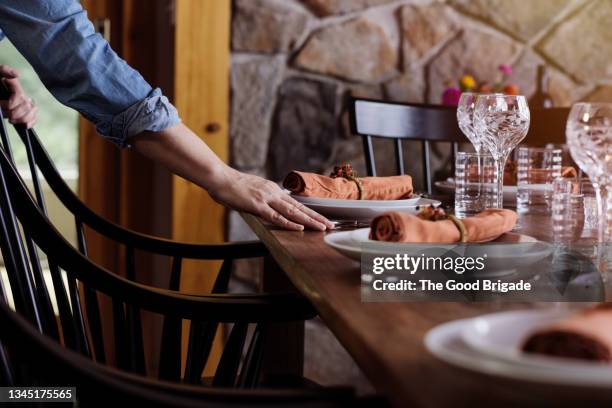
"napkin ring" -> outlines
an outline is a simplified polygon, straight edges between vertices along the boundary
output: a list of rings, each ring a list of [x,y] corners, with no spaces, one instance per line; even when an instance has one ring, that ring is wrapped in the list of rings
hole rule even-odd
[[[447,215],[447,219],[451,220],[455,225],[459,231],[460,235],[460,239],[459,242],[463,243],[467,243],[468,241],[468,236],[467,231],[463,222],[455,216],[451,214]]]
[[[341,166],[335,166],[330,176],[332,178],[336,178],[340,177],[352,181],[356,184],[358,191],[358,199],[363,201],[363,185],[361,181],[357,176],[356,172],[355,172],[350,164],[345,164]]]
[[[452,221],[459,231],[460,235],[459,242],[464,243],[468,242],[467,231],[463,222],[454,215],[448,214],[442,208],[431,205],[422,209],[417,216],[422,219],[430,221],[434,221],[448,220]]]

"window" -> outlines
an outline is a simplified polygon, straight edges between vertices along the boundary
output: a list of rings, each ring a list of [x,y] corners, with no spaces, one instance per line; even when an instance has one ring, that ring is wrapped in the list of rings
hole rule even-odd
[[[78,167],[78,113],[58,102],[46,89],[30,65],[8,40],[4,39],[0,43],[0,63],[8,65],[19,70],[22,84],[27,94],[34,99],[39,108],[39,120],[35,128],[45,147],[57,166],[66,177],[66,181],[73,185],[72,179],[76,179]],[[9,125],[16,163],[19,168],[27,168],[27,160],[25,151],[22,147],[14,130]]]
[[[34,99],[39,108],[39,115],[38,122],[35,128],[43,144],[68,185],[75,191],[77,187],[78,177],[78,113],[58,102],[46,89],[31,66],[12,44],[6,38],[0,42],[0,63],[13,67],[19,71],[22,84],[27,94]],[[56,228],[74,245],[76,241],[76,234],[73,217],[63,206],[47,185],[43,182],[43,188],[49,216]],[[16,164],[22,176],[31,187],[31,176],[29,171],[26,153],[22,143],[12,126],[7,126]],[[2,261],[0,258],[0,278],[5,288],[9,287],[8,277]],[[50,274],[48,268],[44,267],[45,260],[43,256],[43,274],[50,288]],[[9,304],[12,304],[12,296],[9,295]],[[55,297],[51,296],[55,307]]]

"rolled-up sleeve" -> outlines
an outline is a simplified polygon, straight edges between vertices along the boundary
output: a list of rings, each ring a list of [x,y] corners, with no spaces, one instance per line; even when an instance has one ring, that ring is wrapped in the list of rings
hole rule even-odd
[[[62,103],[76,110],[95,124],[98,132],[121,147],[128,146],[131,137],[145,131],[159,131],[177,124],[181,121],[176,110],[159,88],[153,89],[142,76],[117,55],[106,41],[97,33],[80,4],[73,0],[1,0],[0,5],[0,27],[8,38],[30,63],[50,92]]]

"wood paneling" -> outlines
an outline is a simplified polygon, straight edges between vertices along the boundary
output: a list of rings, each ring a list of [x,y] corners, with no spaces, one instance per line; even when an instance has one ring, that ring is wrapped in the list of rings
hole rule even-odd
[[[204,140],[222,160],[227,161],[228,157],[229,59],[230,0],[177,0],[175,14],[174,94],[176,106],[181,115],[182,121]],[[200,242],[222,242],[225,238],[225,209],[213,201],[204,190],[178,177],[174,177],[173,186],[172,237],[178,240]],[[220,265],[218,262],[185,262],[181,284],[181,289],[193,293],[205,293],[210,292],[214,278]],[[215,363],[205,369],[205,375],[211,375]],[[212,355],[219,355],[216,349]]]
[[[171,178],[170,173],[148,159],[129,149],[120,150],[96,133],[95,126],[81,118],[80,125],[79,156],[79,197],[95,211],[109,220],[138,231],[161,236],[170,236]],[[83,4],[91,20],[106,19],[110,21],[110,42],[115,52],[141,73],[153,87],[161,87],[165,95],[172,99],[172,64],[167,62],[172,60],[173,50],[170,0],[83,0]],[[117,273],[124,274],[124,253],[119,246],[89,230],[87,236],[90,256],[96,262]],[[160,286],[167,286],[169,262],[155,258],[149,254],[137,253],[137,281]],[[143,328],[147,334],[159,331],[146,317],[143,321]],[[112,322],[110,316],[104,318],[106,338],[112,338]],[[154,356],[159,345],[155,341],[147,342],[145,346],[149,355]],[[150,359],[148,368],[155,372],[157,359]],[[154,335],[145,335],[145,339],[157,339]],[[112,348],[112,342],[107,342],[107,346]]]
[[[183,122],[193,130],[225,161],[228,157],[229,57],[230,0],[84,0],[83,4],[91,19],[108,17],[111,21],[111,45],[119,55],[135,68],[154,86],[160,86],[165,94],[175,103]],[[168,235],[177,240],[197,242],[222,242],[225,238],[225,211],[200,188],[178,177],[174,177],[147,159],[131,151],[120,151],[98,135],[91,124],[82,120],[80,142],[80,175],[79,192],[82,199],[97,212],[109,219],[136,230],[162,236]],[[181,290],[194,293],[209,293],[220,263],[185,262]],[[92,259],[112,270],[122,272],[123,255],[117,246],[90,233]],[[160,269],[164,269],[167,265],[145,257],[137,260],[137,270],[147,272],[136,276],[140,281],[165,286]],[[207,367],[206,374],[210,374],[213,367]]]

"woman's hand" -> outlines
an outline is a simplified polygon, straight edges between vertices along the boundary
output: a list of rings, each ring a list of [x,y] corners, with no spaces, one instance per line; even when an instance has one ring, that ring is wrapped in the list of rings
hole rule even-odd
[[[0,77],[2,81],[8,89],[12,96],[7,100],[0,100],[0,105],[4,114],[12,124],[24,124],[28,129],[33,127],[37,121],[38,109],[34,104],[32,99],[26,95],[21,85],[19,78],[19,73],[14,69],[5,65],[0,65]]]
[[[285,229],[301,231],[306,227],[321,231],[333,228],[333,224],[324,217],[293,199],[275,183],[260,177],[240,172],[229,167],[225,167],[222,174],[217,176],[216,182],[209,186],[208,192],[216,201],[233,209],[252,213]]]
[[[137,151],[166,166],[173,172],[206,189],[213,199],[222,204],[233,209],[252,213],[286,229],[302,231],[305,227],[317,230],[331,229],[334,225],[325,218],[294,200],[275,183],[256,176],[240,172],[224,164],[208,146],[187,127],[183,123],[157,132],[145,132],[132,138],[131,142]]]

